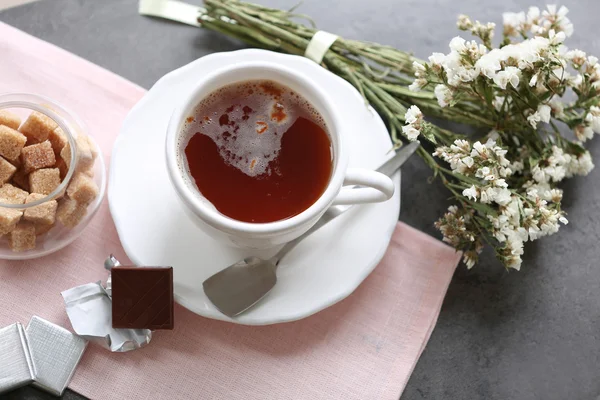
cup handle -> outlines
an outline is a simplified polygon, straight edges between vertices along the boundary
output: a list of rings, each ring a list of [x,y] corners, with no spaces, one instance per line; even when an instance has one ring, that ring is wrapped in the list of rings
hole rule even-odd
[[[376,171],[358,168],[348,168],[344,180],[344,185],[333,202],[333,205],[345,205],[360,204],[382,202],[388,200],[393,196],[395,188],[393,182],[390,177]],[[357,185],[363,187],[345,187],[350,185]]]

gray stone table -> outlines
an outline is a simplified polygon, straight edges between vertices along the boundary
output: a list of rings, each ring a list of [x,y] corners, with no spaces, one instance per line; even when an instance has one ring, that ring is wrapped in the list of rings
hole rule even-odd
[[[600,394],[600,322],[600,272],[598,266],[600,258],[600,197],[600,167],[585,178],[577,178],[566,183],[564,205],[571,223],[556,235],[526,246],[526,256],[521,272],[506,272],[487,252],[478,268],[471,271],[459,266],[449,288],[437,325],[403,395],[402,399],[596,399]],[[148,88],[164,74],[206,54],[243,48],[242,44],[210,32],[165,21],[137,16],[137,0],[45,0],[0,13],[0,20],[66,49]],[[501,12],[522,10],[532,4],[543,6],[543,2],[536,0],[485,1],[481,0],[305,0],[301,11],[314,17],[319,27],[347,37],[375,41],[411,51],[424,58],[434,51],[447,51],[448,41],[456,35],[455,18],[461,11],[481,21],[501,22]],[[446,208],[448,195],[440,184],[427,182],[430,170],[415,156],[404,169],[402,220],[432,235],[438,235],[431,224]],[[597,26],[600,4],[599,0],[565,0],[571,11],[570,17],[575,25],[575,34],[570,41],[572,46],[600,56]],[[7,398],[44,398],[28,388],[11,394]],[[278,7],[291,7],[297,0],[254,0]],[[600,156],[600,139],[591,144],[592,156]],[[74,399],[78,396],[70,393],[65,398]]]

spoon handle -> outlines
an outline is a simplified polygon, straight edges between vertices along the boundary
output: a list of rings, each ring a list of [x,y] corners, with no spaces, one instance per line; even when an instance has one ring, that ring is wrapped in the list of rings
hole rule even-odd
[[[300,242],[317,230],[349,209],[353,206],[333,206],[328,209],[318,221],[308,230],[303,234],[297,238],[285,244],[270,260],[273,264],[277,266],[280,260]]]
[[[299,237],[285,244],[270,260],[276,267],[280,260],[301,241],[326,224],[354,206],[332,206],[322,216],[309,230]],[[413,142],[404,146],[390,159],[376,170],[391,177],[408,159],[416,151],[419,146],[419,142]]]

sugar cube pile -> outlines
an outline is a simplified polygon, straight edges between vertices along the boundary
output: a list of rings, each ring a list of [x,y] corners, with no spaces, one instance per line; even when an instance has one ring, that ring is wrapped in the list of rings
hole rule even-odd
[[[21,209],[0,206],[0,237],[5,240],[13,251],[25,251],[33,249],[43,240],[43,236],[59,224],[71,229],[77,226],[87,214],[87,207],[99,196],[99,189],[94,180],[93,166],[98,155],[94,143],[87,135],[79,134],[75,139],[78,156],[73,175],[65,190],[52,198],[47,197],[61,184],[71,166],[71,150],[67,136],[54,120],[41,113],[34,111],[22,123],[19,116],[5,110],[0,110],[0,204],[26,204],[42,200],[41,204]]]

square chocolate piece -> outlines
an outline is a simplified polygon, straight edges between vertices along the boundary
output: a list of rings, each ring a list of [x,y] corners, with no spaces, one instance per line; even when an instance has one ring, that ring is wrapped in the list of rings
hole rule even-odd
[[[112,283],[112,328],[137,329],[148,329],[152,330],[163,329],[173,329],[174,325],[173,274],[173,267],[116,267],[111,269]]]

